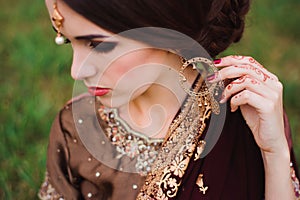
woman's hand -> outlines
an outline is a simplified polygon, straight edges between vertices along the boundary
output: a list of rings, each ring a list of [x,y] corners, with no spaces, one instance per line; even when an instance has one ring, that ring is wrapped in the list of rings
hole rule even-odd
[[[223,103],[230,99],[231,111],[234,112],[240,107],[243,117],[250,128],[259,147],[261,148],[262,152],[277,153],[282,152],[284,150],[288,150],[288,148],[284,132],[282,93],[283,87],[276,76],[265,69],[264,67],[251,57],[239,56],[227,56],[215,62],[216,67],[221,68],[214,77],[207,78],[212,81],[217,81],[229,79],[235,79],[225,87],[220,103]]]
[[[291,182],[289,162],[290,162],[290,155],[288,146],[284,131],[282,95],[283,87],[276,76],[265,69],[264,67],[251,57],[239,56],[229,56],[215,62],[216,67],[222,68],[217,73],[212,76],[208,77],[208,81],[232,80],[225,88],[220,103],[224,103],[228,100],[230,100],[231,111],[234,112],[240,107],[243,117],[253,133],[256,143],[260,147],[264,164],[265,172],[265,199],[276,200],[287,199],[295,199]]]

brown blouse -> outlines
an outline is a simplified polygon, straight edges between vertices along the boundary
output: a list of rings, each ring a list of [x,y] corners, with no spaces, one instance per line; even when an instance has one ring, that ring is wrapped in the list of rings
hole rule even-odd
[[[40,199],[100,199],[123,200],[136,199],[141,189],[147,185],[146,177],[132,172],[135,161],[125,156],[121,158],[116,157],[113,147],[104,135],[99,134],[98,128],[107,126],[99,117],[95,111],[99,106],[92,96],[84,96],[70,102],[60,111],[53,124],[50,135],[47,158],[47,167],[46,178],[39,193]],[[264,168],[260,150],[256,144],[251,133],[239,111],[233,113],[229,111],[226,114],[226,119],[220,136],[210,152],[204,158],[196,159],[196,152],[192,152],[190,160],[187,164],[182,178],[174,196],[170,196],[164,199],[196,199],[211,200],[220,199],[224,200],[241,199],[264,199]],[[290,130],[286,115],[285,116],[285,132],[291,151],[291,164],[296,165],[293,152]],[[299,196],[299,182],[297,183],[298,174],[292,169],[292,179]],[[165,184],[172,188],[176,188],[170,177]],[[201,137],[205,137],[209,124]],[[154,199],[157,194],[153,194],[153,198],[145,197],[145,199]],[[227,109],[225,104],[223,109]]]

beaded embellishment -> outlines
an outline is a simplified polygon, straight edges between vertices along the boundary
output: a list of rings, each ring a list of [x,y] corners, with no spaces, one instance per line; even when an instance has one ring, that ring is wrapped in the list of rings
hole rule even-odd
[[[46,172],[45,177],[45,179],[38,194],[39,199],[44,200],[64,200],[64,199],[55,189],[51,184],[49,181],[49,176],[48,172]]]
[[[299,181],[296,175],[295,171],[293,167],[293,163],[290,163],[291,175],[292,183],[294,188],[294,192],[295,194],[296,200],[300,200],[300,186]]]
[[[205,106],[199,106],[197,99],[190,96],[184,104],[180,113],[171,124],[169,131],[161,148],[161,152],[155,161],[151,171],[147,176],[145,182],[136,200],[161,199],[167,200],[176,196],[182,183],[182,179],[195,152],[197,151],[197,159],[201,154],[204,148],[205,142],[199,139],[206,127],[206,121],[211,117],[211,105],[209,100]],[[202,193],[207,193],[208,187],[204,183],[202,174],[196,183]],[[204,80],[198,80],[193,91],[200,91],[204,89],[205,85],[200,83]],[[200,149],[196,150],[198,146]]]
[[[133,159],[137,159],[136,165],[135,165],[137,172],[143,176],[147,175],[147,173],[151,171],[151,167],[157,156],[162,143],[163,139],[150,138],[141,133],[135,131],[131,129],[127,123],[121,118],[119,116],[117,109],[113,108],[105,108],[104,106],[100,106],[98,110],[101,119],[105,121],[108,126],[105,133],[108,138],[112,144],[116,147],[116,151],[120,154],[116,158],[120,158],[125,155]]]

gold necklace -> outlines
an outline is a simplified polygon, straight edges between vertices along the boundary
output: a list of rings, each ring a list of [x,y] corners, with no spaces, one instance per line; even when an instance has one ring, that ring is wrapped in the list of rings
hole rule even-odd
[[[101,105],[98,111],[101,119],[107,123],[107,127],[105,133],[108,138],[112,144],[116,147],[116,151],[119,153],[117,157],[119,159],[125,155],[132,159],[137,158],[136,166],[136,171],[143,176],[147,175],[147,173],[151,171],[151,167],[157,156],[162,143],[163,139],[150,138],[141,133],[135,131],[131,129],[129,125],[120,117],[117,108],[107,108]]]

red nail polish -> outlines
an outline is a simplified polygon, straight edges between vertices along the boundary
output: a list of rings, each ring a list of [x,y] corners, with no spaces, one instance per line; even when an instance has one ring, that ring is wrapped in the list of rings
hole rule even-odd
[[[212,62],[214,62],[214,64],[220,64],[221,63],[221,59],[216,59]]]
[[[207,81],[213,81],[211,80],[215,79],[216,74],[214,73],[212,74],[207,76]]]
[[[226,102],[225,97],[225,95],[223,93],[222,96],[219,102],[220,103],[225,103]]]

